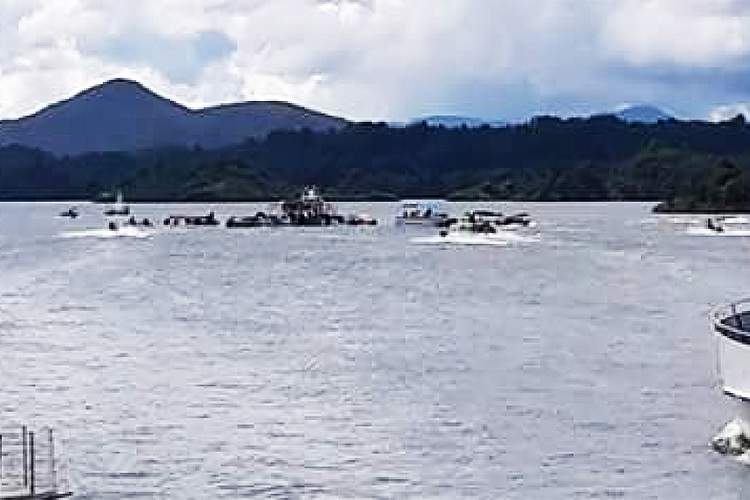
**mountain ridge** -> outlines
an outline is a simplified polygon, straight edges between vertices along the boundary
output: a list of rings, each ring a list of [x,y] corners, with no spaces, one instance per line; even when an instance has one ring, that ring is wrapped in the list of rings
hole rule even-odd
[[[0,121],[0,146],[15,144],[42,149],[57,155],[73,155],[91,152],[128,151],[168,146],[216,148],[238,143],[250,138],[262,139],[275,130],[300,130],[306,128],[315,131],[338,130],[347,124],[346,120],[290,103],[278,101],[248,101],[223,104],[197,109],[192,109],[155,93],[138,82],[122,78],[116,78],[83,90],[68,98],[49,105],[29,115],[17,119]]]

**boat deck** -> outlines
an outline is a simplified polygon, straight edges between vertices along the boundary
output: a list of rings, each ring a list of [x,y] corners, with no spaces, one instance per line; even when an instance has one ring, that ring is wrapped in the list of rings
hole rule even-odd
[[[750,299],[746,299],[721,307],[715,310],[712,316],[714,330],[719,334],[739,342],[750,345]]]

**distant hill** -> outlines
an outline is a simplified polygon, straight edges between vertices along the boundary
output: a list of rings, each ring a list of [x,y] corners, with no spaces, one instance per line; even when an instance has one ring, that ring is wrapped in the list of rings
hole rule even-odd
[[[653,124],[657,123],[661,120],[668,120],[673,117],[656,107],[647,105],[636,105],[625,108],[614,114],[621,120],[631,123],[636,123]]]
[[[217,148],[238,143],[250,137],[263,138],[275,130],[299,130],[307,128],[313,131],[338,130],[347,124],[346,120],[313,111],[284,102],[245,102],[193,110],[158,95],[136,82],[124,79],[116,79],[88,89],[66,100],[51,105],[32,115],[18,119],[0,121],[0,146],[17,144],[47,151],[57,155],[75,155],[89,152],[128,151],[166,146]]]

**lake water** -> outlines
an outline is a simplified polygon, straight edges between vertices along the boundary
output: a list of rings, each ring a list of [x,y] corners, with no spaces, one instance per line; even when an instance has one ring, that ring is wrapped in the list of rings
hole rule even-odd
[[[54,425],[66,447],[71,488],[82,499],[166,498],[185,499],[248,498],[459,498],[498,499],[624,498],[739,499],[747,496],[749,470],[710,450],[710,438],[737,413],[718,385],[708,314],[712,306],[749,295],[750,237],[703,235],[699,218],[651,215],[651,204],[474,204],[509,212],[528,211],[538,222],[536,237],[516,239],[503,246],[416,243],[436,230],[393,226],[396,204],[341,204],[341,212],[367,211],[381,220],[376,227],[246,229],[157,227],[149,237],[109,236],[100,205],[80,204],[82,215],[74,221],[56,216],[67,203],[7,203],[0,205],[0,424]],[[135,215],[159,221],[171,213],[249,215],[264,204],[171,205],[133,205]],[[445,208],[457,215],[470,205],[448,204]]]

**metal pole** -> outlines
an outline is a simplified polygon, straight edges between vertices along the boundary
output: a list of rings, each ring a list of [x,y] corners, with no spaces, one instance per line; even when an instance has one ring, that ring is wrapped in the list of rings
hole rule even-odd
[[[0,435],[0,491],[2,488],[2,435]]]
[[[35,462],[34,439],[34,433],[29,431],[29,444],[30,466],[30,481],[29,488],[30,494],[32,497],[35,493]]]
[[[50,487],[53,492],[57,491],[57,487],[55,465],[55,458],[54,447],[53,432],[52,428],[49,428],[49,436],[50,458],[49,456],[50,464],[50,471],[51,485]]]
[[[23,484],[24,488],[28,488],[28,463],[27,440],[27,426],[22,426],[22,446],[23,478]]]

